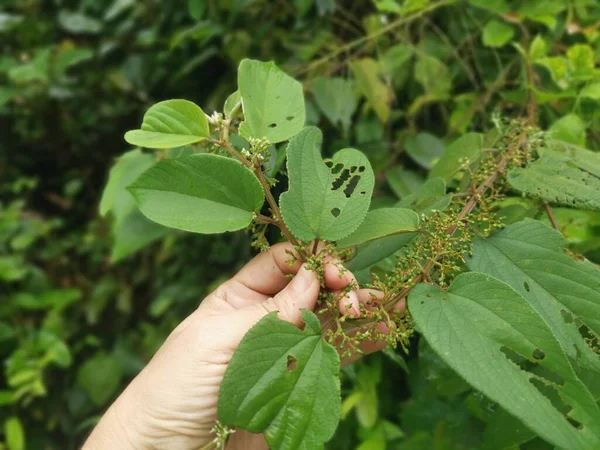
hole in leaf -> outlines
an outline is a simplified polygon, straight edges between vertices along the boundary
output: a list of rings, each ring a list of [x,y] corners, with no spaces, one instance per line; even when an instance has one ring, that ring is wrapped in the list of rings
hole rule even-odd
[[[341,212],[339,208],[336,207],[331,209],[331,213],[334,217],[338,217],[339,216]]]
[[[360,166],[358,169],[361,173],[365,171],[365,166]]]
[[[288,116],[287,115],[286,120],[290,121],[294,119],[294,116]]]
[[[292,355],[288,355],[287,358],[287,370],[291,372],[292,372],[297,369],[297,360]]]
[[[545,354],[541,349],[536,348],[533,352],[532,354],[533,358],[540,361],[544,359],[546,355]]]
[[[562,316],[565,323],[570,324],[574,322],[573,316],[567,311],[563,309],[560,312]]]
[[[332,168],[331,171],[332,174],[336,174],[340,172],[343,168],[344,167],[342,163],[339,163],[335,165],[336,166]],[[331,164],[333,164],[332,161]]]
[[[357,166],[351,166],[350,171],[352,172],[350,173],[354,173],[357,169]]]
[[[525,281],[524,283],[524,287],[527,292],[530,292],[530,288],[529,284]]]
[[[278,125],[275,123],[271,123],[271,124],[267,126],[270,128],[274,128]]]
[[[350,173],[348,169],[344,169],[338,178],[332,182],[332,190],[336,190],[340,188],[350,177]],[[333,168],[335,169],[337,166]]]
[[[331,160],[327,160],[326,162],[325,160],[325,165],[329,168],[331,168],[333,166],[333,162]]]
[[[352,194],[356,188],[360,180],[360,176],[356,175],[354,176],[353,176],[344,190],[344,194],[345,194],[348,199]]]
[[[581,430],[583,429],[583,425],[581,423],[574,419],[568,416],[567,415],[567,419],[570,424],[576,428],[576,429]]]
[[[365,195],[366,193],[366,191],[361,191],[360,193],[361,195]]]

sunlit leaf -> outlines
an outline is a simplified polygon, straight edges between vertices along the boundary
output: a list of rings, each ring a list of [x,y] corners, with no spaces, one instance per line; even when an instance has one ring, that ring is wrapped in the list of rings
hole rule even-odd
[[[238,230],[249,226],[255,212],[259,210],[264,201],[264,193],[256,176],[246,167],[231,158],[210,154],[196,154],[176,159],[163,160],[142,174],[129,188],[133,194],[142,213],[150,219],[162,225],[182,230],[200,233],[219,233]]]
[[[209,127],[207,117],[199,106],[187,100],[167,100],[154,105],[145,113],[141,129],[130,131],[125,134],[125,140],[132,145],[143,147],[160,149],[177,147],[191,144],[202,141],[209,137]]]
[[[305,122],[305,108],[302,85],[281,70],[272,62],[263,62],[246,59],[240,63],[238,74],[238,87],[241,97],[245,121],[240,126],[240,133],[242,137],[266,138],[272,143],[278,143],[289,139],[299,132],[303,127]]]

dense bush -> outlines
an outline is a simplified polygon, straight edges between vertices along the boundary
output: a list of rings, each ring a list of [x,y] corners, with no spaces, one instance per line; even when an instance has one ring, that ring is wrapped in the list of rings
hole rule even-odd
[[[527,125],[550,131],[553,139],[594,150],[600,149],[600,8],[594,0],[500,0],[440,1],[428,0],[337,2],[330,0],[189,2],[185,4],[132,0],[61,2],[3,0],[0,16],[0,176],[0,348],[4,362],[0,400],[6,448],[76,448],[116,394],[143,366],[174,326],[197,305],[200,298],[250,258],[250,232],[231,233],[217,238],[182,234],[153,226],[139,213],[124,187],[137,177],[124,156],[113,170],[107,190],[117,189],[119,202],[105,192],[102,219],[97,211],[113,160],[131,149],[123,140],[124,131],[137,127],[147,106],[166,97],[193,100],[210,114],[236,89],[236,70],[242,58],[272,59],[304,84],[307,122],[323,128],[327,156],[348,145],[361,149],[369,158],[377,179],[372,208],[397,203],[421,211],[444,203],[447,191],[423,184],[430,173],[444,177],[451,187],[462,181],[435,168],[440,160],[467,158],[483,133],[508,128],[511,119],[523,119]],[[328,447],[372,449],[552,448],[455,374],[422,339],[412,338],[409,353],[389,350],[343,369],[342,422]],[[600,264],[599,207],[570,207],[547,198],[525,199],[514,193],[492,207],[506,225],[534,217],[560,229],[572,253]],[[349,265],[364,281],[389,269],[396,257],[375,247],[372,258],[354,259]],[[153,164],[156,154],[138,150],[135,171]],[[275,188],[276,194],[287,189],[285,176]],[[597,353],[597,335],[585,336]],[[589,374],[588,386],[597,386],[597,374]],[[279,234],[269,229],[267,239],[275,243]],[[385,250],[400,248],[401,243],[385,243]],[[284,145],[271,151],[284,156]]]

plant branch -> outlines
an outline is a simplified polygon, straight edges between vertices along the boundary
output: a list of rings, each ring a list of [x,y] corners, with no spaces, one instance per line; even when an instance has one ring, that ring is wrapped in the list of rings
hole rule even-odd
[[[492,188],[500,176],[504,173],[509,161],[520,148],[526,144],[527,135],[524,131],[519,138],[516,148],[510,149],[499,156],[494,170],[480,185],[475,188],[471,197],[465,204],[457,216],[457,222],[465,219],[473,210],[478,204],[482,197],[489,188]],[[423,268],[420,274],[415,277],[408,286],[403,289],[397,294],[383,303],[384,309],[390,309],[399,301],[407,296],[414,286],[425,280],[437,262],[437,257],[429,259]],[[458,229],[458,225],[454,225],[445,232],[449,236],[453,236]]]
[[[226,140],[209,139],[210,142],[226,150],[248,168],[253,169],[261,185],[273,216],[272,219],[260,214],[256,217],[261,221],[277,226],[286,239],[299,250],[301,260],[306,260],[307,256],[304,250],[285,224],[276,201],[271,192],[271,189],[266,179],[259,161],[252,162],[244,157]]]
[[[544,207],[547,215],[550,221],[552,226],[555,230],[560,231],[560,228],[555,215],[551,207],[548,202],[544,202]]]
[[[299,252],[302,260],[306,260],[307,256],[305,252],[284,222],[279,208],[276,201],[271,192],[270,187],[264,175],[260,162],[256,161],[253,166],[256,175],[262,186],[273,217],[272,219],[274,224],[278,227],[284,236]]]
[[[218,146],[224,149],[237,159],[243,164],[247,167],[252,168],[252,163],[241,155],[228,141],[223,139],[219,140],[211,138],[212,139],[208,139],[209,142]]]
[[[409,16],[401,17],[382,28],[370,34],[354,40],[340,47],[329,54],[321,58],[314,61],[295,73],[296,76],[306,73],[341,54],[351,50],[356,47],[362,44],[373,40],[401,26],[409,23],[441,7],[453,3],[453,0],[440,0],[440,1],[425,8]]]

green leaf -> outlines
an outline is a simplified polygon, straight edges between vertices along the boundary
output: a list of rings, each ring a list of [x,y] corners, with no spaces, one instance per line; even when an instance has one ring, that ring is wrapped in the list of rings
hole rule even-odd
[[[308,241],[316,238],[329,241],[337,241],[349,235],[358,228],[368,211],[374,184],[374,175],[367,157],[358,150],[349,148],[338,151],[327,164],[322,159],[320,153],[322,134],[317,127],[306,127],[289,142],[287,149],[287,164],[290,183],[289,190],[280,196],[280,206],[284,221],[294,235],[299,239]]]
[[[498,14],[505,14],[511,11],[511,7],[506,0],[469,0],[469,3],[474,6],[488,10]]]
[[[0,280],[9,282],[18,281],[24,278],[29,272],[29,266],[23,259],[21,255],[0,255]]]
[[[486,24],[483,30],[482,39],[483,44],[488,47],[502,47],[512,40],[514,36],[514,30],[512,26],[506,23],[495,20],[492,20]]]
[[[578,167],[570,161],[569,157],[550,151],[545,151],[541,157],[524,168],[514,168],[508,174],[507,180],[511,186],[517,190],[535,198],[540,198],[548,202],[583,209],[600,210],[600,178]]]
[[[289,139],[295,135],[303,128],[305,121],[305,108],[302,85],[282,71],[272,62],[263,62],[247,59],[243,59],[239,65],[238,78],[238,86],[241,97],[245,121],[240,125],[239,134],[243,137],[266,138],[272,143],[278,143]]]
[[[77,382],[82,389],[86,392],[94,403],[99,406],[103,406],[119,389],[122,376],[122,369],[119,363],[113,356],[99,354],[88,360],[79,368],[77,375]]]
[[[177,99],[160,102],[149,108],[144,117],[141,129],[130,131],[125,134],[125,140],[129,143],[136,146],[159,149],[183,146],[199,142],[209,137],[209,127],[207,117],[201,108],[192,102],[185,100]]]
[[[358,103],[354,88],[354,84],[351,80],[335,77],[317,77],[311,81],[311,87],[315,101],[328,119],[336,126],[341,125],[346,132],[350,126],[352,116],[356,109]]]
[[[142,213],[150,219],[162,225],[182,230],[200,233],[219,233],[238,230],[250,225],[254,213],[260,209],[264,201],[264,194],[258,179],[249,169],[233,159],[212,154],[196,154],[176,159],[163,160],[146,171],[128,188],[133,194]]]
[[[188,0],[188,10],[191,17],[195,20],[201,20],[205,12],[207,5],[204,0]]]
[[[582,44],[577,44],[570,47],[567,52],[567,58],[569,65],[571,78],[576,81],[584,81],[591,80],[596,75],[595,64],[595,57],[593,48],[588,45]]]
[[[242,104],[242,99],[239,90],[237,90],[230,95],[229,95],[224,104],[224,111],[225,117],[230,118],[235,114]]]
[[[391,107],[392,93],[390,89],[379,77],[380,69],[379,63],[371,58],[366,58],[353,61],[350,66],[356,80],[357,86],[359,90],[365,97],[369,106],[374,110],[381,122],[386,123],[389,119]]]
[[[434,178],[438,177],[443,179],[449,183],[461,168],[464,160],[469,160],[470,163],[474,163],[479,159],[484,143],[483,135],[479,133],[468,133],[452,143],[438,161],[429,174],[429,178]]]
[[[600,153],[588,150],[569,143],[556,140],[550,140],[548,143],[549,148],[553,151],[563,154],[569,158],[569,164],[577,167],[599,178],[600,178]]]
[[[543,66],[549,71],[551,76],[553,80],[560,88],[565,89],[569,86],[568,74],[569,70],[567,59],[563,57],[559,56],[554,57],[545,57],[540,59],[536,61],[536,64],[539,64]]]
[[[427,95],[433,100],[447,99],[452,88],[452,77],[447,66],[442,61],[435,57],[425,54],[419,54],[414,71],[415,80],[421,84]]]
[[[383,237],[398,234],[413,232],[418,229],[419,221],[418,215],[413,211],[409,209],[397,208],[382,208],[368,212],[363,222],[353,233],[337,242],[338,248],[343,248],[352,246]]]
[[[407,170],[400,167],[395,167],[386,172],[386,179],[391,189],[398,198],[404,198],[417,190],[424,182],[423,176],[413,171]]]
[[[560,233],[537,221],[530,219],[525,219],[485,239],[476,238],[473,256],[466,261],[470,269],[489,274],[509,284],[526,299],[548,324],[568,357],[579,366],[596,373],[600,373],[600,361],[584,340],[578,330],[580,321],[592,330],[596,335],[600,334],[600,271],[591,263],[575,261],[564,253],[564,241]]]
[[[114,242],[111,253],[111,263],[116,263],[144,248],[153,242],[164,236],[170,230],[154,222],[145,217],[136,206],[132,194],[128,191],[122,195],[128,195],[134,203],[134,207],[128,215],[123,220],[115,222],[112,229],[114,237]]]
[[[401,208],[408,208],[416,211],[421,214],[429,215],[434,210],[443,211],[449,204],[451,200],[451,195],[446,193],[446,185],[443,179],[439,178],[433,178],[428,180],[415,191],[398,202],[395,206]]]
[[[517,417],[542,437],[558,447],[585,450],[600,447],[600,411],[589,391],[577,377],[549,326],[522,296],[505,283],[482,273],[467,273],[457,277],[446,293],[430,285],[420,284],[414,289],[409,298],[410,311],[423,335],[438,355],[476,389]],[[554,388],[566,405],[570,407],[569,416],[581,424],[579,429],[570,423],[538,388],[541,385]],[[521,366],[513,361],[515,356],[540,366],[550,373],[547,378],[526,371],[527,365]],[[557,376],[564,380],[561,384],[550,382]]]
[[[304,309],[302,319],[306,325],[303,332],[292,324],[279,320],[275,313],[269,314],[259,321],[245,336],[238,347],[227,369],[221,386],[218,404],[219,419],[226,425],[240,427],[255,433],[263,433],[269,446],[280,450],[322,448],[323,444],[333,436],[340,416],[339,356],[336,350],[321,338],[321,329],[318,317]]]
[[[547,50],[547,46],[545,40],[539,33],[534,39],[531,44],[529,50],[529,57],[532,61],[536,61],[546,56]]]
[[[586,138],[586,126],[580,118],[575,114],[568,114],[555,121],[548,130],[553,139],[562,141],[581,146],[585,146]]]
[[[22,424],[19,418],[15,416],[11,416],[4,423],[4,429],[5,439],[8,450],[25,450],[25,432]]]
[[[8,76],[10,80],[17,84],[23,84],[37,82],[44,83],[48,83],[49,80],[50,64],[52,53],[52,48],[43,48],[35,51],[34,55],[29,61],[24,64],[12,67],[8,71]]]
[[[65,31],[76,34],[96,34],[102,31],[103,25],[101,21],[79,12],[72,12],[65,10],[61,10],[58,15],[58,22]]]
[[[345,266],[352,272],[357,272],[366,269],[393,254],[409,244],[415,237],[417,233],[404,233],[385,237],[371,241],[366,242],[358,246],[356,254]]]
[[[590,84],[583,88],[580,94],[582,96],[580,97],[588,98],[593,100],[600,101],[600,82],[597,82]],[[0,103],[1,105],[1,100]]]
[[[446,150],[443,142],[435,136],[428,133],[419,133],[418,135],[409,137],[405,143],[406,150],[413,160],[426,169],[431,169]]]
[[[110,261],[114,263],[136,252],[167,233],[168,229],[159,225],[143,216],[136,205],[134,197],[127,189],[141,174],[155,164],[155,159],[153,155],[143,153],[139,150],[133,150],[120,157],[111,169],[108,182],[104,190],[100,204],[100,214],[106,217],[109,213],[113,216],[112,231],[114,242]]]

